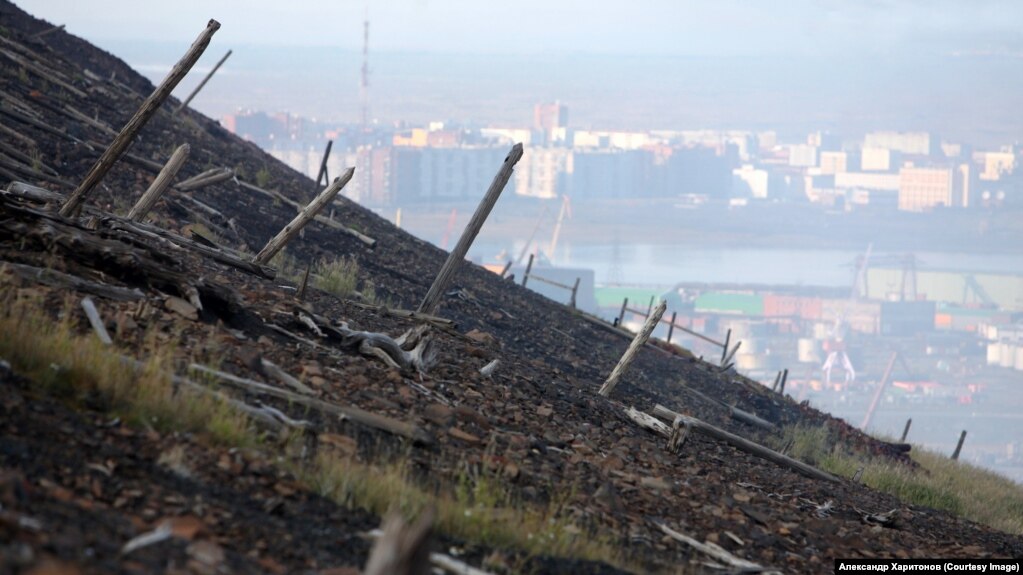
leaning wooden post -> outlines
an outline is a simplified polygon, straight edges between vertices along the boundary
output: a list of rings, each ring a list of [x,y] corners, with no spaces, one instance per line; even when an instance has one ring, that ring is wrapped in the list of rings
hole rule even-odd
[[[780,370],[777,374],[772,386],[772,391],[776,392],[781,379],[782,373]]]
[[[723,347],[721,359],[721,365],[724,366],[727,355],[729,351],[729,347],[731,335],[731,328],[729,328],[727,332]]]
[[[133,207],[128,215],[128,220],[139,222],[145,217],[171,183],[189,155],[190,149],[189,144],[181,144],[174,152],[147,190]]]
[[[620,312],[617,319],[617,326],[621,328],[625,313],[627,309],[628,299],[626,296],[623,301]]]
[[[901,443],[905,443],[912,423],[912,418],[908,418],[906,423],[902,434],[900,440]]]
[[[354,174],[354,168],[350,168],[339,178],[335,179],[333,183],[321,192],[316,198],[300,211],[298,215],[273,238],[266,245],[252,260],[256,263],[265,265],[310,221],[327,205],[328,205],[352,178]]]
[[[322,158],[320,168],[316,180],[317,187],[319,188],[321,180],[325,180],[329,181],[329,176],[327,170],[327,163],[331,152],[333,140],[328,140],[323,157]]]
[[[195,97],[218,70],[220,67],[228,58],[232,54],[232,50],[228,50],[228,52],[219,60],[198,85],[182,103],[178,106],[172,114],[175,115],[188,106]]]
[[[531,270],[534,260],[535,254],[530,254],[528,262],[525,270],[523,275],[522,286],[526,286]]]
[[[507,275],[513,263],[512,260],[508,260],[499,274],[501,278],[505,278]]]
[[[642,328],[636,335],[628,348],[610,375],[600,388],[598,392],[601,396],[607,397],[615,388],[624,372],[628,367],[641,347],[645,345],[656,325],[657,325],[666,309],[666,301],[662,299],[647,319]]]
[[[672,337],[675,326],[676,319],[677,315],[677,311],[673,311],[672,317],[670,322],[666,341],[670,344]]]
[[[195,41],[186,53],[172,69],[164,80],[144,102],[111,143],[94,165],[86,177],[60,208],[60,216],[71,217],[79,212],[87,197],[95,188],[118,160],[145,125],[181,80],[189,71],[207,47],[214,33],[221,27],[217,20],[210,20],[206,28]]]
[[[464,260],[467,252],[513,173],[515,164],[520,160],[523,154],[523,145],[519,143],[513,147],[466,227],[461,236],[417,311],[421,313],[432,313],[439,304],[444,291],[452,278],[457,268]]]
[[[779,394],[784,395],[785,384],[786,384],[789,371],[786,367],[782,373],[778,391]]]
[[[951,457],[952,460],[958,460],[965,439],[967,434],[967,430],[962,430],[961,434],[954,452]]]
[[[654,304],[655,298],[656,297],[652,295],[649,302],[647,311],[646,316],[649,317],[652,312]]]
[[[577,294],[580,282],[580,277],[577,277],[574,283],[571,294],[570,303],[571,308],[575,309],[577,305]]]

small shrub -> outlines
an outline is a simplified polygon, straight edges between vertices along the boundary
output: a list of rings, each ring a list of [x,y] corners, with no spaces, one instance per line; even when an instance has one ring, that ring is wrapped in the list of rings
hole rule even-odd
[[[341,257],[334,260],[321,260],[317,265],[314,271],[315,277],[315,287],[342,298],[349,298],[356,290],[359,267],[357,262],[352,258]]]

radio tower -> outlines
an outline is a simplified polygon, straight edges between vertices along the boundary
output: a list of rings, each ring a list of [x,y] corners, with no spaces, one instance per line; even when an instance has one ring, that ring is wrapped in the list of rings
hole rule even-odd
[[[360,91],[361,119],[361,126],[364,134],[368,127],[369,105],[369,93],[368,95],[369,83],[368,52],[369,32],[368,14],[364,22],[364,39],[362,55],[363,58],[361,70]]]

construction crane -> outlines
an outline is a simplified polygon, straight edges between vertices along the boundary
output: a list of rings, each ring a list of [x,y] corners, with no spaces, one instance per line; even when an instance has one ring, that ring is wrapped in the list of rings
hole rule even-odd
[[[844,375],[843,385],[847,386],[855,380],[856,372],[845,350],[845,345],[844,341],[846,333],[845,318],[848,313],[848,308],[860,298],[860,284],[864,286],[866,292],[866,275],[872,251],[872,242],[862,257],[857,258],[857,265],[852,284],[849,301],[835,320],[829,339],[824,344],[828,354],[822,366],[825,377],[825,385],[831,387],[831,373],[834,368],[839,366],[843,369]]]
[[[562,195],[562,203],[549,246],[549,260],[553,263],[555,259],[556,248],[559,240],[562,224],[566,216],[571,217],[571,210],[570,197],[567,195]]]

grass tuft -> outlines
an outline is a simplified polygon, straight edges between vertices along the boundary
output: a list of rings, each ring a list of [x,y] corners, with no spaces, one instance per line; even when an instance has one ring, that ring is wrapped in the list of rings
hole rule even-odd
[[[954,461],[945,455],[914,446],[911,455],[916,467],[878,457],[871,457],[850,453],[843,449],[835,436],[827,428],[794,426],[787,428],[778,445],[790,444],[788,454],[836,475],[852,477],[859,468],[863,468],[862,482],[871,488],[896,496],[905,503],[939,509],[1014,534],[1023,534],[1023,487],[996,473],[959,461]]]

